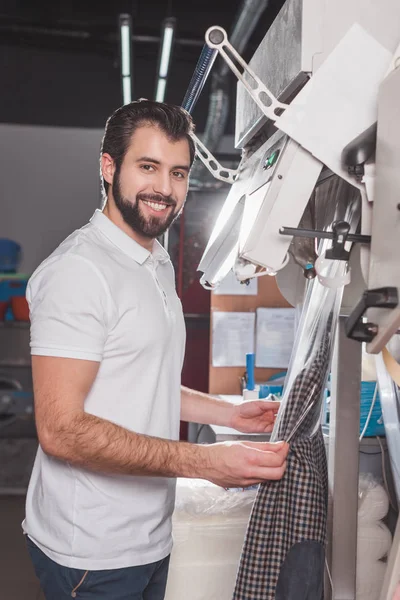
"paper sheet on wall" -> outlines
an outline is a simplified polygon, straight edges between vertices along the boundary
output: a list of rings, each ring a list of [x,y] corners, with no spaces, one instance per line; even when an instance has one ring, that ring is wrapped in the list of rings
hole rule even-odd
[[[295,323],[295,316],[296,310],[288,308],[259,308],[256,312],[256,366],[267,368],[288,368],[291,354],[294,343]]]
[[[215,367],[224,367],[245,366],[246,362],[246,353],[254,352],[254,342],[255,312],[230,312],[214,311],[212,314],[212,365]]]
[[[230,270],[226,277],[223,279],[217,288],[213,293],[217,295],[257,295],[258,289],[258,283],[256,278],[250,279],[248,285],[240,283],[235,276],[232,270]]]

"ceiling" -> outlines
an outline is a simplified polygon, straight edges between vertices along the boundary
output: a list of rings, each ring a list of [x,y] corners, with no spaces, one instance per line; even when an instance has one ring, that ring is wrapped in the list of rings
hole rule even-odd
[[[139,37],[151,36],[159,37],[162,20],[169,15],[177,18],[177,42],[181,41],[186,48],[198,48],[203,44],[205,31],[212,25],[220,25],[229,31],[237,16],[242,4],[242,0],[201,0],[194,9],[193,3],[181,0],[117,0],[113,2],[101,0],[64,0],[60,3],[49,0],[34,2],[30,0],[3,0],[0,10],[0,21],[1,43],[11,43],[44,45],[59,44],[68,49],[84,48],[96,50],[110,51],[110,47],[117,38],[117,27],[118,15],[122,13],[130,13],[133,20],[133,34]],[[268,8],[265,12],[250,44],[254,51],[265,32],[267,27],[283,3],[283,0],[270,0]],[[136,43],[138,53],[142,52],[140,46],[147,44],[140,41]]]
[[[133,48],[133,66],[135,77],[135,96],[152,97],[157,68],[162,20],[170,15],[177,19],[176,35],[171,67],[172,74],[166,100],[179,104],[186,90],[204,42],[204,32],[212,25],[220,25],[230,32],[242,5],[242,0],[204,0],[194,3],[181,0],[113,0],[65,0],[58,2],[47,0],[36,2],[29,0],[2,0],[0,11],[0,74],[5,92],[0,100],[0,121],[26,122],[30,118],[46,124],[40,116],[40,107],[46,103],[42,92],[37,88],[51,64],[53,81],[63,73],[63,79],[59,85],[58,97],[65,96],[65,89],[75,89],[83,95],[85,83],[83,76],[78,74],[79,64],[87,71],[87,77],[95,77],[90,71],[97,71],[97,78],[92,87],[97,90],[102,69],[109,86],[115,86],[117,91],[102,108],[85,117],[68,119],[65,112],[63,121],[54,124],[72,124],[92,126],[102,123],[111,106],[119,103],[119,56],[118,15],[122,13],[132,14]],[[268,7],[265,11],[244,52],[244,57],[248,60],[254,52],[283,3],[283,0],[270,0]],[[26,117],[21,101],[18,115],[14,98],[16,90],[21,90],[37,107],[32,111],[36,117]],[[207,86],[199,103],[199,120],[203,124],[207,111]],[[17,75],[22,66],[28,73]],[[108,94],[103,85],[102,96]],[[62,53],[62,62],[55,61]],[[72,75],[73,70],[77,74],[75,81]],[[91,69],[89,59],[91,55],[93,65]],[[51,107],[46,114],[51,114]],[[233,118],[231,114],[231,130]],[[82,97],[79,101],[82,107]]]

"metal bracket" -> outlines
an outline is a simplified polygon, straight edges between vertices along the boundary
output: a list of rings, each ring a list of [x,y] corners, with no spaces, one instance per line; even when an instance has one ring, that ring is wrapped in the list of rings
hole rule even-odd
[[[233,184],[235,181],[239,171],[223,167],[207,149],[204,145],[194,133],[192,133],[191,136],[195,143],[196,147],[196,153],[197,155],[211,174],[217,179],[229,184]]]
[[[239,79],[253,99],[267,118],[274,121],[288,108],[288,105],[278,101],[275,97],[248,65],[230,43],[226,31],[218,26],[213,26],[206,31],[205,38],[206,43],[209,47],[217,50],[234,74]],[[237,64],[243,69],[243,73],[239,71]],[[244,74],[245,73],[251,81],[245,79]]]
[[[362,342],[371,342],[378,333],[378,326],[373,323],[363,321],[363,316],[368,308],[381,308],[392,309],[398,307],[398,291],[396,287],[386,287],[378,289],[366,290],[362,297],[346,321],[345,326],[345,330],[347,337]]]
[[[349,234],[350,224],[345,221],[335,221],[332,225],[332,232],[307,229],[301,229],[286,227],[281,227],[279,231],[280,235],[291,235],[297,237],[304,237],[322,239],[329,239],[333,240],[331,249],[326,252],[326,258],[336,260],[340,260],[349,261],[349,253],[345,249],[345,243],[350,242],[367,244],[371,244],[371,236],[358,234]]]

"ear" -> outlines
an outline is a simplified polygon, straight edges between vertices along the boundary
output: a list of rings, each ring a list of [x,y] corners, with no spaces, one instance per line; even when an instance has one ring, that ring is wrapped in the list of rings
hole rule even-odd
[[[113,159],[108,153],[104,153],[101,157],[101,167],[102,175],[105,181],[112,185],[115,171],[115,164]]]

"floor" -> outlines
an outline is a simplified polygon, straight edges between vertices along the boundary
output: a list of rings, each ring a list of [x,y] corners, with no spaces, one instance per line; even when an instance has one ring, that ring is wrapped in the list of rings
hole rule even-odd
[[[1,598],[5,600],[45,600],[39,584],[32,567],[21,528],[21,523],[24,517],[25,496],[21,495],[14,496],[8,495],[0,495],[0,552]]]

